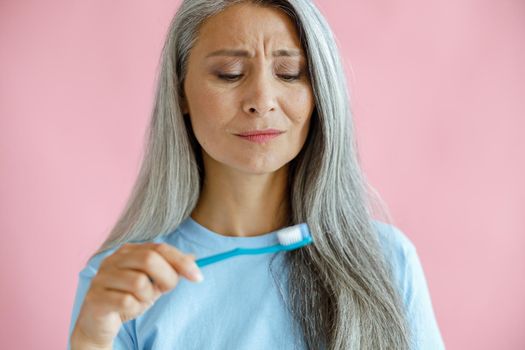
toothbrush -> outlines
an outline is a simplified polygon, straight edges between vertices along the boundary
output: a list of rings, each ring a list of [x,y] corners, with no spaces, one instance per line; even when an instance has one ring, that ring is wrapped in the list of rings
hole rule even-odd
[[[284,228],[277,231],[278,244],[266,247],[258,248],[243,248],[241,247],[228,251],[214,255],[198,259],[194,262],[200,267],[221,261],[225,259],[239,255],[251,255],[293,250],[309,244],[313,242],[307,223],[303,223]]]

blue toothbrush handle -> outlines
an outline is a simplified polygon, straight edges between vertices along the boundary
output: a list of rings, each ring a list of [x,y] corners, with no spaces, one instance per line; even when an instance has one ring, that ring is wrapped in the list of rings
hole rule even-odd
[[[276,245],[267,247],[259,248],[236,248],[232,250],[214,255],[198,259],[194,262],[200,267],[208,265],[231,257],[244,254],[257,254],[277,252],[277,251],[284,250],[281,244]]]

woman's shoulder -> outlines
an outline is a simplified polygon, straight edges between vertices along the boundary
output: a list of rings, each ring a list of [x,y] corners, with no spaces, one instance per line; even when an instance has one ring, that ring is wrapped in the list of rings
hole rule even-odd
[[[426,278],[424,269],[415,245],[402,230],[392,224],[387,223],[375,220],[373,224],[378,234],[379,240],[383,248],[387,260],[392,266],[395,279],[401,293],[412,332],[414,349],[445,349],[444,343],[441,334],[435,315],[429,289]]]
[[[374,219],[373,224],[386,261],[392,267],[393,276],[403,298],[406,304],[409,302],[411,292],[415,286],[421,284],[421,280],[425,276],[413,272],[420,272],[421,266],[415,245],[407,235],[399,228],[393,224],[380,221]]]
[[[379,241],[385,254],[387,254],[390,258],[394,258],[404,260],[409,256],[415,253],[416,249],[415,245],[409,237],[399,228],[393,224],[384,222],[379,220],[372,220],[373,227],[377,233]]]

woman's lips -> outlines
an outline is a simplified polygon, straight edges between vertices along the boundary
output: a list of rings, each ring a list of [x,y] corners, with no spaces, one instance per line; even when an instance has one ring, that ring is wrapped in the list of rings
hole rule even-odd
[[[251,131],[236,135],[248,141],[259,143],[264,143],[282,134],[285,131],[275,130],[262,130],[260,131]]]
[[[257,143],[264,143],[282,134],[282,132],[278,132],[278,133],[273,132],[271,133],[262,133],[247,135],[235,135],[249,141]]]

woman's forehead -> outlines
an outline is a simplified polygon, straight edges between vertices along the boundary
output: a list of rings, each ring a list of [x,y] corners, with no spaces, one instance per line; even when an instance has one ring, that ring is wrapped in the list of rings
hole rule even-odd
[[[296,29],[289,17],[280,10],[273,8],[241,4],[243,5],[234,5],[204,22],[199,31],[199,37],[196,44],[206,49],[203,55],[210,56],[223,55],[225,50],[230,54],[239,50],[249,51],[262,46],[272,49],[272,56],[297,56],[304,55]],[[235,52],[235,56],[242,56],[251,53],[241,52]]]
[[[221,49],[212,51],[206,55],[206,58],[221,57],[240,57],[253,58],[254,54],[251,50],[238,49],[233,49]],[[292,49],[284,48],[279,49],[271,51],[271,57],[295,57],[304,58],[304,53],[302,49],[298,48],[290,48]]]

